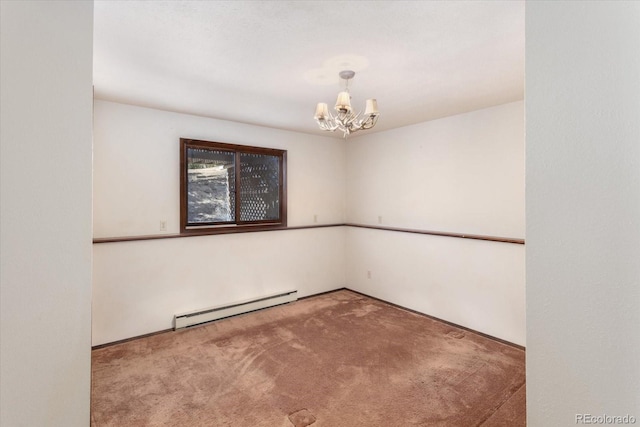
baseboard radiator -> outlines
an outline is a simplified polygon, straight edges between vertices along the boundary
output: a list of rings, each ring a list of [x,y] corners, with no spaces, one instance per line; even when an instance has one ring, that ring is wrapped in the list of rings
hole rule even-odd
[[[218,307],[213,307],[175,315],[174,329],[180,329],[220,319],[261,309],[283,304],[297,300],[297,290],[271,295]]]

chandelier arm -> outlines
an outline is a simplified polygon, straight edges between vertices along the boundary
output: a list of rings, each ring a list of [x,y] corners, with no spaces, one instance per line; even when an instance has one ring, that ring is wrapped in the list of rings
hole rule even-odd
[[[316,121],[318,125],[321,130],[326,130],[326,131],[330,130],[330,125],[324,120],[316,119]]]
[[[370,129],[375,126],[378,121],[378,116],[370,116],[364,124],[363,129]]]
[[[359,129],[366,130],[370,129],[376,125],[379,114],[371,114],[361,120],[358,124]]]
[[[360,130],[367,130],[371,128],[375,125],[375,116],[373,115],[368,115],[360,120],[357,124],[357,125]]]
[[[360,114],[361,113],[356,113],[358,114],[351,114],[349,118],[346,122],[345,124],[350,130],[351,131],[356,131],[360,129],[358,118]]]
[[[324,123],[320,123],[319,121],[319,125],[322,130],[333,132],[334,131],[338,128],[338,126],[334,124]]]
[[[330,111],[328,114],[329,115],[330,129],[331,131],[335,131],[335,130],[340,128],[340,121],[338,116],[334,116]]]
[[[334,131],[339,127],[335,116],[333,116],[329,111],[328,116],[328,118],[324,120],[324,126],[321,126],[322,129],[325,130],[333,132]]]
[[[369,117],[370,118],[366,121],[371,124],[369,124],[363,129],[368,129],[372,128],[376,125],[379,115],[373,115]]]

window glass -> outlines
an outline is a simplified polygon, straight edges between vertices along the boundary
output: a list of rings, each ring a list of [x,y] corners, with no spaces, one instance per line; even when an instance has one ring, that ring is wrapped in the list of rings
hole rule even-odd
[[[235,153],[231,152],[192,148],[187,148],[187,207],[188,223],[218,223],[235,221]]]
[[[240,153],[240,176],[241,182],[239,191],[240,205],[240,221],[247,221],[277,220],[279,216],[279,179],[280,175],[279,166],[279,160],[277,156],[248,153]]]
[[[181,143],[181,153],[180,210],[181,232],[216,233],[242,231],[241,228],[256,230],[272,228],[281,228],[286,226],[286,150],[236,145],[182,138]]]

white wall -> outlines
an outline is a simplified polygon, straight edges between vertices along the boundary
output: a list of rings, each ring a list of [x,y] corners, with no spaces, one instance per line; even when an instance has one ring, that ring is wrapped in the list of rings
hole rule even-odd
[[[348,221],[355,223],[518,238],[524,238],[524,105],[522,101],[507,104],[388,131],[360,136],[347,142]]]
[[[313,225],[317,214],[317,224],[343,223],[345,206],[345,165],[344,144],[342,140],[195,116],[96,100],[94,126],[94,237],[105,237],[160,234],[160,221],[167,221],[167,234],[179,233],[179,139],[183,137],[244,145],[260,146],[287,150],[288,196],[288,226]]]
[[[92,64],[93,2],[2,2],[0,11],[1,21],[1,168],[1,262],[0,271],[1,353],[0,426],[88,426],[89,420],[90,369],[91,237]]]
[[[343,227],[249,233],[129,242],[94,244],[93,344],[97,345],[148,333],[171,328],[174,314],[225,304],[296,289],[299,297],[306,296],[344,287],[345,256]]]
[[[347,233],[347,282],[352,289],[518,344],[525,345],[525,318],[524,257],[525,249],[522,245],[483,241],[355,228],[348,228]],[[370,279],[366,272],[371,272]]]
[[[313,224],[315,214],[319,224],[345,222],[345,193],[348,186],[348,221],[375,224],[380,214],[384,225],[513,237],[524,236],[523,103],[518,102],[386,132],[367,135],[345,141],[96,100],[95,104],[94,227],[96,237],[160,234],[159,222],[166,219],[169,233],[179,232],[179,137],[190,137],[231,143],[260,145],[288,150],[289,226]],[[524,345],[524,247],[517,245],[339,228],[98,244],[94,245],[93,345],[96,345],[169,328],[174,314],[296,288],[302,296],[345,286]]]
[[[526,8],[527,213],[527,398],[528,426],[548,426],[576,425],[576,414],[634,415],[640,423],[640,219],[640,2],[528,2]]]
[[[347,222],[436,231],[518,238],[524,238],[524,103],[520,101],[499,106],[384,132],[367,135],[348,141],[347,155],[348,211]],[[524,249],[522,245],[409,234],[375,230],[349,229],[347,240],[347,283],[351,288],[521,345],[525,345]]]
[[[295,289],[303,296],[345,287],[345,252],[344,231],[342,227],[279,231],[100,244],[94,244],[93,299],[93,344],[97,345],[170,328],[174,314]],[[94,228],[96,237],[128,236],[158,234],[160,220],[168,221],[168,233],[179,233],[179,137],[185,137],[224,142],[286,149],[288,168],[288,226],[343,223],[345,208],[345,165],[344,142],[340,140],[120,104],[97,100],[95,104],[94,135]]]

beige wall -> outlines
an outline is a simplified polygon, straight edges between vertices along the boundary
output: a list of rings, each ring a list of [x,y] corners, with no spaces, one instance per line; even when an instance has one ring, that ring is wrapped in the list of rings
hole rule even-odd
[[[521,101],[365,136],[349,141],[347,146],[348,222],[423,230],[517,238],[524,238],[524,103]],[[526,343],[525,320],[524,245],[360,229],[348,229],[347,234],[347,282],[353,289],[522,345]]]
[[[93,25],[93,3],[76,1],[38,2],[1,1],[1,24],[1,165],[0,218],[1,230],[0,301],[1,307],[0,426],[52,426],[69,427],[89,425],[90,378],[91,268],[92,47]]]
[[[483,235],[524,238],[525,223],[524,210],[524,103],[519,101],[383,132],[363,135],[347,142],[348,222]]]
[[[560,1],[556,2],[526,2],[527,72],[526,92],[527,132],[526,168],[527,180],[527,398],[528,426],[576,426],[576,414],[620,416],[633,415],[640,422],[640,195],[640,24],[640,2],[583,2]],[[614,424],[600,421],[591,424]]]

